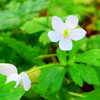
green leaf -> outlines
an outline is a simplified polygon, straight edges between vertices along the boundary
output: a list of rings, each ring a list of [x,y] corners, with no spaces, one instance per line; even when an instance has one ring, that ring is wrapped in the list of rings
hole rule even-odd
[[[49,91],[44,94],[42,94],[42,97],[46,98],[46,100],[79,100],[75,97],[74,99],[74,96],[70,95],[68,92],[67,88],[63,87],[65,88],[61,87],[59,91],[55,94],[50,94],[50,91]]]
[[[43,8],[47,8],[47,6],[48,6],[49,2],[47,0],[43,0],[41,1],[41,0],[35,0],[33,1],[33,0],[27,0],[22,5],[20,9],[20,11],[21,13],[26,14],[30,13],[31,12],[34,13],[35,15],[36,11],[39,11],[42,10]],[[34,12],[35,12],[35,13]]]
[[[90,64],[96,66],[100,66],[100,49],[92,49],[94,50],[90,50],[83,53],[76,57],[75,60],[77,62],[85,63]]]
[[[0,100],[20,100],[20,99],[24,94],[25,93],[24,89],[20,87],[16,88],[14,88],[15,84],[15,82],[10,82],[6,84],[6,76],[0,74]]]
[[[73,48],[70,52],[69,50],[69,59],[72,59],[79,50],[83,45],[86,41],[86,39],[81,39],[83,40],[75,41],[73,43]]]
[[[24,24],[21,28],[24,32],[29,34],[33,34],[38,32],[47,30],[48,26],[47,28],[46,19],[46,17],[42,18],[35,18],[34,20],[28,21]]]
[[[50,43],[50,41],[47,35],[49,33],[46,31],[42,33],[39,38],[39,42],[43,43],[45,45],[49,43]]]
[[[18,15],[20,15],[22,18],[24,14],[24,17],[25,17],[25,15],[27,15],[30,16],[30,13],[32,13],[33,14],[33,16],[36,15],[36,13],[39,13],[38,11],[41,11],[43,8],[47,8],[47,6],[48,6],[49,2],[47,0],[42,0],[42,1],[41,0],[25,0],[26,1],[20,2],[20,1],[17,1],[17,2],[16,1],[12,1],[7,4],[7,7],[10,10],[18,14]],[[37,12],[36,11],[37,11]],[[35,12],[35,13],[34,13]]]
[[[18,15],[21,9],[20,10],[21,5],[21,2],[11,1],[7,4],[7,7],[9,10],[17,13],[18,11]],[[23,13],[23,12],[22,11],[22,13]]]
[[[67,55],[66,51],[63,51],[58,48],[57,51],[57,56],[59,60],[62,65],[66,65],[67,63]]]
[[[83,86],[83,82],[82,79],[79,74],[80,73],[77,67],[76,69],[74,66],[70,66],[68,69],[69,73],[71,77],[75,83],[76,84],[80,85],[78,86]]]
[[[35,57],[37,57],[39,55],[40,49],[37,47],[33,47],[32,49],[32,47],[25,44],[24,43],[24,42],[19,41],[13,38],[7,37],[9,36],[4,36],[2,39],[3,44],[4,43],[9,47],[13,49],[13,51],[14,51],[22,57],[27,61],[29,61],[33,62]]]
[[[48,65],[48,67],[44,68],[41,72],[39,79],[39,82],[36,87],[37,92],[42,94],[46,92],[48,90],[52,93],[54,93],[58,91],[61,86],[64,79],[65,73],[66,73],[66,69],[62,66],[58,64],[52,64]]]
[[[16,25],[17,27],[20,23],[20,19],[17,15],[16,17],[16,14],[9,10],[5,10],[5,11],[0,12],[0,30],[9,29],[16,28]]]
[[[34,21],[29,21],[25,23],[21,29],[26,33],[31,34],[33,34],[37,32],[44,31],[45,29],[45,27],[38,22],[37,22],[33,20]]]
[[[85,93],[83,95],[84,97],[79,100],[99,100],[100,98],[100,88],[98,89],[97,89],[91,92]]]
[[[4,83],[5,85],[6,81],[7,77],[3,75],[0,74],[0,88]]]
[[[96,71],[99,78],[99,82],[100,80],[100,66],[93,66],[93,67]]]
[[[75,83],[76,84],[80,85],[78,86],[83,86],[83,82],[87,82],[88,84],[99,85],[99,81],[96,71],[92,68],[85,65],[79,64],[73,64],[73,66],[70,66],[68,69],[71,77]]]

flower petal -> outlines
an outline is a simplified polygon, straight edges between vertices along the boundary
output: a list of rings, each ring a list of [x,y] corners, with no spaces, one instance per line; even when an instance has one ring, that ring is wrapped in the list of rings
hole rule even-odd
[[[71,40],[61,39],[59,43],[59,45],[60,49],[66,51],[70,51],[72,48],[72,41]]]
[[[15,73],[12,74],[7,77],[7,82],[6,83],[13,81],[17,82],[16,83],[15,87],[17,87],[19,85],[20,81],[21,80],[19,75]]]
[[[17,73],[16,74],[18,73],[17,70],[17,69],[14,65],[5,63],[0,63],[0,74],[6,75],[7,76],[13,73]]]
[[[49,31],[48,34],[49,39],[53,42],[58,42],[60,39],[57,32],[53,31]]]
[[[74,29],[78,24],[78,18],[75,16],[71,15],[69,16],[68,16],[65,22],[67,28],[72,29]]]
[[[63,26],[64,26],[64,23],[61,18],[60,18],[56,16],[55,16],[53,17],[52,18],[52,25],[53,29],[57,32],[60,32],[61,31]]]
[[[73,30],[73,32],[71,34],[70,38],[73,40],[80,40],[81,39],[86,35],[86,31],[84,29],[80,28],[78,29]]]
[[[29,90],[31,86],[31,82],[28,76],[25,72],[22,72],[20,75],[21,79],[21,83],[26,91],[28,91]]]

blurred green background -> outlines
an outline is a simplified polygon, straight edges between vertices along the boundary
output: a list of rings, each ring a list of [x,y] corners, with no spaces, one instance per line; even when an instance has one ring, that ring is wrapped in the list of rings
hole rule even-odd
[[[13,64],[18,67],[19,72],[28,70],[29,69],[34,66],[38,66],[43,65],[47,63],[52,62],[52,58],[41,59],[37,60],[37,56],[38,57],[43,54],[54,53],[55,53],[55,49],[57,48],[56,44],[51,44],[50,41],[47,36],[48,31],[52,29],[51,24],[51,17],[54,16],[58,16],[65,20],[68,15],[76,15],[79,19],[80,20],[79,25],[87,31],[87,43],[81,49],[84,51],[88,50],[92,48],[96,48],[100,49],[100,0],[0,0],[0,63],[9,63]],[[26,97],[21,98],[24,100],[32,100],[31,98],[36,96],[31,95],[27,92]],[[35,97],[38,98],[35,100],[43,100],[45,99],[40,99],[39,97]]]

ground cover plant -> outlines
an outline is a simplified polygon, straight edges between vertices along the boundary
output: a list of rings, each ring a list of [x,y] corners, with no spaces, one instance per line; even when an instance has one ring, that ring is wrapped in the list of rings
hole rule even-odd
[[[0,100],[99,100],[100,98],[100,0],[0,0]]]

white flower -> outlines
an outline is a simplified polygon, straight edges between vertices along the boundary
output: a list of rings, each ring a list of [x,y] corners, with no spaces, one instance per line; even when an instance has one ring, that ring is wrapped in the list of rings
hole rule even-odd
[[[78,24],[78,18],[75,16],[72,15],[68,16],[65,22],[65,23],[58,17],[56,16],[52,17],[52,26],[54,30],[55,31],[50,31],[48,32],[48,36],[52,42],[58,42],[59,40],[59,45],[60,49],[65,50],[63,51],[68,51],[72,49],[72,40],[76,40],[76,41],[81,39],[85,36],[86,32],[84,29],[80,28],[75,29]]]
[[[7,83],[11,81],[15,81],[16,83],[15,87],[16,87],[20,84],[23,86],[26,91],[28,91],[29,90],[31,86],[31,82],[28,76],[25,72],[23,72],[20,74],[18,74],[17,68],[13,65],[12,64],[0,63],[0,74],[6,75],[7,77],[7,82],[5,83]]]

